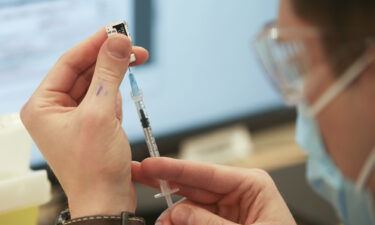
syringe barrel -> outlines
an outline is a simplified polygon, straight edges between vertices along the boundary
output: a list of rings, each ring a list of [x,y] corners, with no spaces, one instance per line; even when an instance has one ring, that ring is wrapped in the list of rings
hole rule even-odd
[[[141,118],[142,116],[140,112],[141,112],[142,109],[143,111],[144,112],[146,117],[148,118],[148,117],[144,103],[142,98],[141,97],[138,101],[134,101],[137,111],[139,117]]]
[[[150,124],[145,105],[143,101],[143,98],[142,93],[141,95],[134,97],[133,95],[133,99],[135,103],[137,110],[138,115],[141,121],[143,128],[143,130],[147,146],[151,157],[160,157],[160,153],[159,153],[155,138],[154,138]]]
[[[160,157],[160,153],[159,153],[157,145],[154,137],[152,133],[151,127],[148,127],[143,129],[145,137],[149,152],[151,157]]]

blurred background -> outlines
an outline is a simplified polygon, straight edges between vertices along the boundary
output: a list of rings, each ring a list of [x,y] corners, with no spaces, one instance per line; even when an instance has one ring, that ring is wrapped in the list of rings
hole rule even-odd
[[[307,187],[304,177],[304,165],[306,157],[294,143],[294,128],[295,110],[284,106],[280,98],[268,81],[252,49],[252,42],[255,36],[264,25],[277,17],[278,0],[257,1],[239,0],[234,1],[222,0],[174,0],[1,0],[0,6],[0,115],[19,111],[57,59],[67,50],[111,22],[124,20],[128,22],[135,45],[143,46],[150,51],[151,57],[148,63],[133,70],[143,90],[151,121],[162,155],[250,168],[257,167],[267,169],[275,180],[300,224],[336,224],[337,220],[330,208]],[[148,156],[141,128],[131,99],[128,81],[125,79],[121,88],[124,98],[124,126],[131,143],[134,159],[141,160]],[[146,217],[150,225],[165,207],[163,200],[153,200],[153,190],[137,185],[139,197],[139,215]],[[50,220],[63,205],[64,196],[51,172],[50,177],[54,184],[54,200],[43,208],[40,224],[51,224]],[[49,169],[37,148],[33,146],[30,166],[35,169]]]

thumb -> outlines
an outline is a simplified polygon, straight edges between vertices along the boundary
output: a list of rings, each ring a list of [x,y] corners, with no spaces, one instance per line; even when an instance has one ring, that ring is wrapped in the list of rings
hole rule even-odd
[[[93,77],[87,93],[82,103],[86,105],[94,106],[106,111],[110,111],[110,113],[115,113],[118,93],[119,92],[119,88],[129,64],[131,48],[131,42],[126,36],[118,34],[109,37],[102,46],[99,52]]]
[[[122,96],[120,91],[119,90],[116,102],[116,109],[115,107],[116,112],[116,116],[117,118],[120,122],[121,125],[123,118],[122,102]]]
[[[171,213],[171,219],[173,224],[176,225],[239,225],[216,215],[202,208],[193,205],[179,204],[181,205],[176,205],[173,209]]]

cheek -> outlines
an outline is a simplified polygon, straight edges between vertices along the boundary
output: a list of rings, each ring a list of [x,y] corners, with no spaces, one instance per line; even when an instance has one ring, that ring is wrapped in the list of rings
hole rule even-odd
[[[317,38],[305,40],[304,44],[305,48],[306,56],[306,63],[307,67],[306,72],[306,76],[304,82],[304,93],[305,97],[309,104],[314,104],[327,90],[335,81],[333,74],[330,69],[330,67],[324,55],[323,50]]]
[[[329,81],[328,77],[327,72],[322,69],[320,69],[309,73],[306,77],[304,81],[304,94],[305,98],[310,105],[316,103],[318,99],[322,97],[322,96],[328,89],[332,84],[333,83]]]

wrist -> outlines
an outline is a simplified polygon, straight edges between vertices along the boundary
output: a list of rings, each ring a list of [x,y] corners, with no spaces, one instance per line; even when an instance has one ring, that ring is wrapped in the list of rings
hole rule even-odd
[[[67,194],[70,213],[72,218],[84,217],[94,215],[117,215],[125,211],[129,212],[134,213],[136,208],[136,195],[135,190],[133,185],[129,185],[129,187],[118,191],[118,187],[111,187],[104,189],[98,189],[94,188],[89,190],[83,191],[76,193],[71,193]]]

